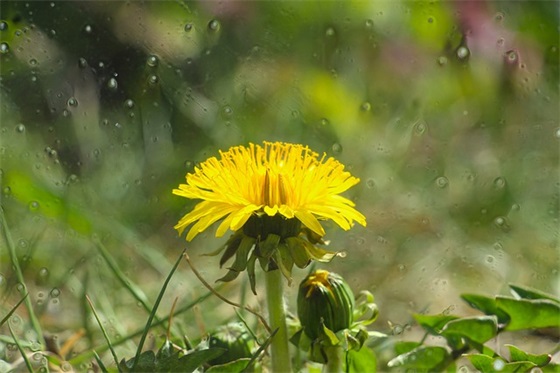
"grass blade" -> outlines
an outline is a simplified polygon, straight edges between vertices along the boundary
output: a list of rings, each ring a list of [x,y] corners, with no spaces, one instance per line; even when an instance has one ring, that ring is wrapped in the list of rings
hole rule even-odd
[[[108,347],[110,350],[119,372],[121,372],[121,371],[118,358],[112,345],[108,335],[100,319],[90,298],[86,295],[86,299],[89,304],[96,319],[99,325],[107,343]],[[94,351],[96,358],[98,357],[97,353]]]
[[[8,247],[8,252],[18,280],[24,287],[27,293],[27,287],[25,284],[25,280],[17,257],[15,248],[7,223],[3,208],[0,208],[0,220],[2,220],[2,231]],[[29,297],[25,296],[24,301],[29,317],[33,329],[37,335],[37,339],[40,345],[43,347],[44,341],[42,330],[37,317],[34,311],[33,306]]]
[[[174,265],[166,279],[162,287],[154,305],[147,322],[140,340],[136,354],[133,363],[132,368],[133,372],[139,360],[142,350],[144,344],[150,328],[155,317],[157,310],[162,299],[166,289],[172,277],[186,252],[186,248],[181,254]]]
[[[17,347],[21,354],[24,361],[29,372],[34,372],[34,370],[29,360],[18,339],[14,333],[10,324],[8,322],[8,327],[14,341]]]
[[[16,310],[24,301],[28,296],[30,294],[26,293],[18,302],[8,313],[0,322],[0,327],[7,321]]]
[[[93,351],[95,359],[102,373],[108,373],[108,371],[107,369],[103,363],[101,359],[95,350]]]

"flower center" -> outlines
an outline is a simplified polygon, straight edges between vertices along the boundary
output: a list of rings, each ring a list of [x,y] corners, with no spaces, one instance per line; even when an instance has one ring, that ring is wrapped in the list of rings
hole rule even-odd
[[[278,173],[271,173],[267,168],[265,176],[263,187],[263,196],[265,205],[271,207],[277,206],[281,206],[287,203],[287,196],[286,183],[283,175]]]

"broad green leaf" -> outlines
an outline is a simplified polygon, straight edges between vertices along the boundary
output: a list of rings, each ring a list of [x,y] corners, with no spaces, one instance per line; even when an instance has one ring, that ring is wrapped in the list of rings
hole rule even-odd
[[[492,372],[496,371],[494,364],[495,360],[494,358],[486,355],[480,354],[470,354],[466,356],[475,368],[483,373]],[[506,363],[501,360],[504,365]]]
[[[516,330],[555,327],[560,327],[560,304],[550,300],[544,299],[537,299],[533,300],[527,299],[517,299],[509,297],[496,296],[498,307],[508,314],[511,319],[507,325],[505,330]]]
[[[550,294],[548,294],[539,290],[524,286],[509,284],[510,287],[514,296],[516,295],[521,298],[526,299],[546,299],[551,300],[557,303],[560,303],[560,299]]]
[[[499,309],[496,303],[496,299],[481,295],[475,294],[462,294],[461,298],[468,303],[471,307],[481,311],[487,315],[496,315],[500,324],[505,323],[509,321],[509,316],[503,310]]]
[[[414,314],[413,316],[417,323],[429,332],[430,334],[439,335],[444,326],[450,321],[454,320],[459,318],[457,316],[449,315],[430,315]]]
[[[400,341],[402,342],[397,342],[394,347],[396,355],[401,355],[409,352],[421,345],[421,343],[420,342],[408,341]]]
[[[551,360],[551,355],[547,354],[541,354],[537,355],[528,353],[524,351],[513,345],[508,344],[504,345],[509,348],[510,354],[510,360],[513,362],[518,362],[527,361],[531,362],[540,367],[547,365]]]
[[[389,361],[387,365],[392,368],[395,367],[412,368],[416,370],[431,371],[441,370],[450,357],[448,350],[446,348],[437,346],[426,346],[422,345],[404,354],[402,354]]]
[[[208,349],[200,350],[192,352],[180,358],[175,366],[171,366],[170,372],[183,372],[187,373],[192,372],[205,363],[223,354],[226,350],[222,348],[210,348]]]
[[[447,323],[441,332],[441,335],[446,336],[460,336],[477,343],[482,344],[496,336],[497,332],[497,318],[494,316],[481,316],[479,317],[471,317],[458,319],[450,321]]]
[[[348,351],[346,355],[346,368],[345,372],[353,373],[357,373],[368,372],[375,373],[376,371],[377,361],[376,356],[373,351],[368,348],[364,347],[357,351],[353,350]]]
[[[493,373],[497,372],[504,373],[510,373],[529,372],[533,368],[538,366],[528,361],[518,362],[513,362],[509,363],[505,361],[499,357],[494,358],[486,355],[478,354],[471,354],[466,356],[470,361],[476,369],[483,373]]]
[[[247,367],[251,360],[250,358],[243,358],[225,364],[212,366],[204,372],[223,373],[236,373],[243,372]]]

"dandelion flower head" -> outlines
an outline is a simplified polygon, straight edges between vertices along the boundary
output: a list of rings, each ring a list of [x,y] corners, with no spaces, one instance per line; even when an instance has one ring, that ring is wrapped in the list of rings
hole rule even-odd
[[[235,146],[226,151],[220,151],[220,160],[213,156],[194,168],[194,172],[186,174],[186,183],[173,190],[174,195],[202,200],[174,226],[181,234],[189,225],[193,224],[185,238],[189,241],[214,223],[222,219],[215,236],[220,237],[228,230],[237,231],[254,215],[281,216],[287,219],[296,218],[305,227],[321,238],[326,234],[319,220],[332,220],[345,230],[350,229],[355,221],[364,226],[366,225],[365,217],[354,208],[354,203],[340,194],[358,183],[359,179],[344,170],[344,165],[324,153],[321,157],[304,145],[279,142],[264,142],[264,146],[250,143],[248,147],[242,146]]]

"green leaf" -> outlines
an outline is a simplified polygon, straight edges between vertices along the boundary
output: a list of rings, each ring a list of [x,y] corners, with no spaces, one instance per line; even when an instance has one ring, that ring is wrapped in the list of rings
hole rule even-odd
[[[199,350],[189,353],[177,360],[176,364],[172,365],[169,370],[171,372],[183,372],[188,373],[192,372],[204,364],[211,360],[216,358],[224,353],[226,350],[222,348],[208,348],[210,349]]]
[[[557,303],[560,303],[560,299],[550,294],[543,292],[539,290],[524,286],[509,284],[510,287],[514,296],[517,296],[524,299],[546,299],[551,300]]]
[[[528,353],[524,351],[513,345],[508,344],[504,345],[509,348],[510,354],[510,358],[511,362],[516,362],[527,361],[531,362],[540,367],[547,365],[551,360],[551,355],[547,354],[541,354],[537,355]]]
[[[475,294],[462,294],[461,298],[468,303],[471,307],[476,309],[488,315],[496,315],[500,324],[507,323],[509,320],[509,315],[502,310],[498,308],[495,298],[491,298],[486,296]]]
[[[271,234],[268,234],[265,240],[258,243],[259,248],[260,256],[267,259],[271,257],[273,253],[277,248],[281,238],[279,235],[274,234],[270,233]]]
[[[394,347],[396,355],[401,355],[409,352],[421,345],[421,342],[407,341],[396,342]]]
[[[491,372],[495,372],[494,362],[495,360],[494,358],[486,355],[480,354],[470,354],[466,356],[474,367],[483,373]]]
[[[288,249],[294,261],[295,265],[299,268],[305,268],[310,262],[311,258],[307,252],[301,238],[295,237],[289,237],[285,239],[285,241]]]
[[[377,362],[376,355],[369,349],[363,346],[359,351],[353,350],[348,351],[346,355],[346,367],[345,372],[352,373],[356,373],[369,372],[373,373],[376,372]]]
[[[248,366],[251,360],[250,358],[242,358],[225,364],[217,365],[213,366],[206,370],[205,371],[206,373],[210,372],[217,373],[239,373],[244,371]]]
[[[449,315],[430,315],[414,314],[413,316],[417,323],[425,329],[431,334],[435,335],[439,335],[444,326],[450,321],[454,320],[459,318],[457,316]]]
[[[387,365],[392,368],[395,367],[411,368],[415,370],[428,371],[435,371],[443,369],[450,358],[449,352],[446,348],[437,346],[428,346],[422,345],[404,354],[402,354],[389,361]]]
[[[151,371],[155,371],[155,354],[152,350],[148,350],[143,352],[135,357],[127,361],[123,358],[118,366],[124,371],[127,372],[136,372]]]
[[[545,299],[517,299],[509,297],[496,296],[498,307],[508,314],[511,319],[505,329],[511,331],[516,330],[554,327],[560,327],[560,305],[553,301]]]
[[[482,344],[496,336],[497,332],[497,318],[494,316],[481,316],[479,317],[470,317],[453,320],[447,323],[441,332],[441,336],[460,336],[466,338],[471,341],[480,344]]]

